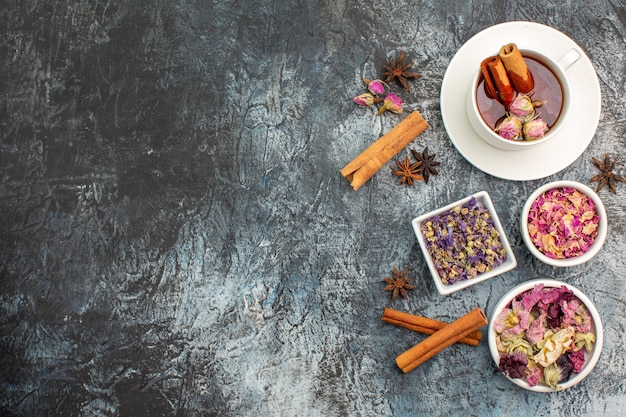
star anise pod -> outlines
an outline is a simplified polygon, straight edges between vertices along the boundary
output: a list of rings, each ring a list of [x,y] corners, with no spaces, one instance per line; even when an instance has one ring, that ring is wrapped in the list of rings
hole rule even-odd
[[[394,266],[392,277],[386,277],[382,280],[388,285],[384,289],[384,291],[392,291],[392,302],[396,299],[398,295],[406,299],[408,296],[407,290],[413,290],[417,287],[408,283],[412,280],[406,276],[408,272],[407,270],[400,272],[398,271],[397,267]]]
[[[420,173],[420,163],[418,162],[411,164],[408,156],[404,158],[404,162],[401,161],[397,161],[398,170],[396,170],[392,165],[391,169],[393,174],[401,178],[400,180],[400,184],[406,183],[410,186],[412,186],[414,181],[415,180],[419,181],[424,179]]]
[[[423,178],[427,185],[430,175],[436,175],[439,173],[435,167],[441,164],[435,160],[436,154],[429,154],[427,146],[422,153],[420,153],[412,149],[411,148],[411,153],[416,160],[419,164],[419,173]]]
[[[401,51],[398,58],[395,62],[388,58],[389,65],[385,65],[384,68],[383,76],[386,76],[385,82],[388,83],[395,79],[410,93],[410,88],[407,82],[407,79],[414,78],[418,78],[422,76],[415,72],[409,71],[409,69],[415,64],[412,62],[406,65],[404,63],[404,58],[405,56],[404,51]]]
[[[596,192],[599,192],[604,186],[608,184],[612,192],[616,194],[616,181],[622,182],[626,184],[626,179],[619,175],[612,172],[616,164],[616,160],[611,161],[608,153],[605,153],[603,162],[592,156],[592,160],[595,164],[601,171],[601,172],[593,177],[588,181],[593,182],[599,182]]]

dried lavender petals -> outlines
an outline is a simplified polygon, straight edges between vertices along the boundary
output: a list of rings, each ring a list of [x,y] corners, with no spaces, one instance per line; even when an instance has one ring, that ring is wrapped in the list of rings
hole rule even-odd
[[[541,194],[531,205],[528,216],[528,229],[531,240],[540,252],[553,259],[565,259],[579,256],[584,254],[594,242],[598,234],[598,227],[600,219],[594,201],[579,190],[569,187],[555,188]]]
[[[489,271],[502,264],[506,259],[507,255],[506,250],[503,246],[499,234],[494,225],[493,218],[487,209],[476,204],[476,200],[473,196],[466,204],[459,205],[448,211],[422,222],[420,229],[425,241],[426,247],[443,283],[449,285],[470,279]]]

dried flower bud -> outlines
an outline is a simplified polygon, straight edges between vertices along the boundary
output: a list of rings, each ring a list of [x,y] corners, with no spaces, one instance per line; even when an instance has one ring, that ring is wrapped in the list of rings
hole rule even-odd
[[[526,140],[536,140],[542,138],[548,130],[548,125],[542,118],[538,117],[523,124],[523,134]]]
[[[503,138],[509,140],[519,140],[521,136],[522,130],[522,122],[518,117],[514,115],[510,115],[500,122],[500,124],[496,127],[495,132],[499,134]]]
[[[367,107],[371,106],[374,102],[374,98],[372,94],[368,93],[364,93],[354,98],[353,101],[358,105],[363,107]]]
[[[526,95],[518,95],[509,106],[509,112],[524,121],[531,119],[535,113],[533,101]]]
[[[403,102],[397,95],[393,94],[389,94],[384,98],[383,104],[379,110],[378,115],[382,114],[384,111],[388,110],[392,112],[400,114],[403,112],[403,107],[402,109]]]
[[[366,79],[364,82],[367,85],[369,92],[375,95],[380,95],[384,94],[386,89],[386,85],[383,81],[378,79],[371,81]]]

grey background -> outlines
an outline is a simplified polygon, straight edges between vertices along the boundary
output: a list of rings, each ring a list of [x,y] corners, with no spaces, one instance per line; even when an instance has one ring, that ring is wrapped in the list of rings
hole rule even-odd
[[[609,215],[609,236],[601,253],[585,266],[557,270],[533,259],[521,242],[517,220],[525,199],[539,184],[564,178],[585,183],[597,172],[590,159],[608,153],[620,159],[616,171],[625,174],[625,78],[626,13],[623,1],[255,1],[29,0],[0,2],[0,409],[3,416],[440,416],[617,416],[626,413],[625,265],[626,184],[618,184],[618,194],[600,191]],[[439,94],[446,65],[466,40],[491,25],[517,19],[547,24],[575,39],[595,65],[602,91],[602,115],[593,142],[571,166],[547,178],[526,182],[505,181],[484,173],[467,162],[451,144],[441,121]],[[498,373],[486,347],[452,346],[409,374],[401,374],[393,358],[424,336],[380,322],[384,306],[450,321],[480,305],[489,315],[502,294],[520,282],[543,275],[577,285],[596,303],[605,327],[605,346],[598,366],[582,384],[558,394],[534,394],[518,388]],[[409,223],[413,217],[483,189],[490,193],[520,265],[507,274],[446,297],[437,294]],[[350,99],[364,91],[361,79],[378,77],[387,57],[394,57],[402,49],[424,77],[411,83],[412,93],[391,86],[406,101],[405,111],[419,110],[431,125],[410,147],[420,150],[427,145],[442,163],[440,175],[411,188],[401,187],[386,167],[356,193],[338,170],[407,115],[382,115],[354,106]],[[408,270],[417,287],[409,299],[392,302],[381,281],[395,267]]]

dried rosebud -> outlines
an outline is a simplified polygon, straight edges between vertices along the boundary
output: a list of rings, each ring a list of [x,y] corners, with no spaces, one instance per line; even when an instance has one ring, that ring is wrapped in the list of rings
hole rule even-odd
[[[499,134],[503,138],[509,140],[516,140],[520,139],[522,132],[522,122],[518,117],[514,115],[510,115],[500,122],[500,124],[496,127],[495,132]]]
[[[367,107],[371,106],[374,102],[374,97],[372,94],[368,93],[364,93],[354,98],[353,101],[358,105],[363,107]]]
[[[529,96],[525,95],[518,95],[509,106],[509,112],[524,121],[531,119],[535,113],[534,106],[533,102]]]
[[[367,85],[369,92],[375,95],[380,95],[384,94],[386,90],[386,86],[387,86],[382,80],[378,79],[371,81],[367,79],[364,79],[364,83]]]
[[[397,95],[393,94],[388,94],[385,98],[381,107],[378,113],[379,115],[388,110],[392,112],[400,114],[403,112],[403,107],[402,109],[403,102]]]
[[[548,130],[548,125],[542,118],[538,117],[523,124],[523,134],[526,140],[536,140],[542,138]]]

